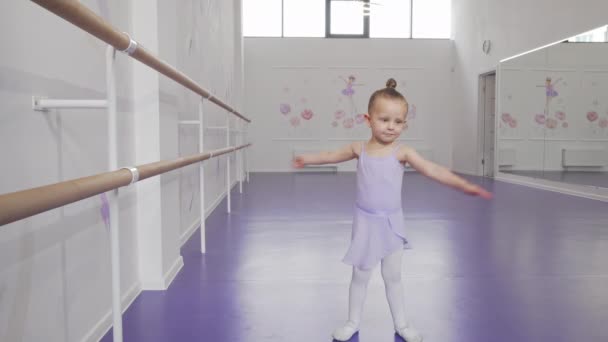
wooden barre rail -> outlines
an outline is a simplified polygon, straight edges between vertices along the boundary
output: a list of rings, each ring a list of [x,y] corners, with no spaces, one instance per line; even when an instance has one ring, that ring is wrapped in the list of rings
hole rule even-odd
[[[30,0],[103,41],[112,46],[117,50],[124,51],[129,47],[131,38],[126,34],[119,31],[107,23],[99,16],[94,12],[76,0]],[[162,60],[154,56],[146,50],[141,45],[137,44],[137,46],[130,56],[154,69],[233,114],[247,122],[251,121],[221,100],[212,95],[187,76]]]
[[[0,226],[13,222],[65,205],[99,194],[131,184],[132,180],[132,172],[125,168],[113,171],[39,187],[16,192],[0,195]],[[248,147],[251,143],[239,146],[224,148],[201,154],[197,154],[168,161],[162,161],[136,166],[139,173],[139,181],[198,162]]]

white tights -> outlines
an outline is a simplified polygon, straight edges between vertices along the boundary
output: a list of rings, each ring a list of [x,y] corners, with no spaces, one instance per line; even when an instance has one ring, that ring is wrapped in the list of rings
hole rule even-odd
[[[405,305],[403,295],[403,290],[401,280],[401,269],[402,249],[384,258],[381,264],[381,271],[385,286],[386,295],[392,316],[395,330],[403,339],[409,342],[420,342],[424,339],[415,329],[409,326],[405,316]],[[352,277],[349,294],[349,310],[347,323],[343,326],[335,330],[333,334],[334,339],[338,341],[348,341],[358,331],[361,319],[362,312],[368,285],[373,269],[365,270],[353,267]]]
[[[395,329],[398,330],[407,326],[407,321],[405,315],[405,308],[401,278],[402,249],[396,252],[385,257],[381,263],[381,271],[385,286],[385,290],[388,302],[393,319]],[[348,323],[353,326],[358,328],[361,321],[361,317],[367,291],[367,287],[372,274],[373,269],[369,269],[365,270],[353,267],[353,270],[349,293],[349,302]]]

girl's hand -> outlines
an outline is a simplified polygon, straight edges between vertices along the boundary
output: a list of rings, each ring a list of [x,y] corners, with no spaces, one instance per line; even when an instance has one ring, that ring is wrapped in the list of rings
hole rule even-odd
[[[478,186],[473,184],[469,184],[464,190],[464,192],[470,195],[475,196],[479,196],[485,199],[492,199],[493,197],[492,193],[489,192],[482,188]]]
[[[292,167],[297,168],[302,168],[306,165],[302,156],[295,156],[293,160],[292,161]]]

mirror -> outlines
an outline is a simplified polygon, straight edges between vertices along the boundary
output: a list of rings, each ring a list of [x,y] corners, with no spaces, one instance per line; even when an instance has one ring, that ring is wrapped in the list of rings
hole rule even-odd
[[[498,68],[498,88],[496,165],[498,172],[574,184],[608,188],[608,26],[604,26],[557,43],[501,61]]]

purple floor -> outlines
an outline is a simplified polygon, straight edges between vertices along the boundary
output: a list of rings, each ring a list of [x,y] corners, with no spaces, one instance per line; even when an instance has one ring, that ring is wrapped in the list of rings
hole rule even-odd
[[[496,199],[488,202],[467,196],[434,183],[417,174],[406,174],[404,182],[404,209],[410,228],[409,237],[414,249],[404,252],[403,275],[407,308],[412,322],[425,336],[425,341],[442,342],[571,341],[608,342],[608,203],[590,200],[479,178],[472,178],[495,192]],[[355,173],[321,174],[267,174],[252,174],[242,196],[233,191],[233,214],[226,215],[224,203],[207,220],[207,255],[199,254],[199,234],[194,235],[182,248],[185,265],[167,291],[144,291],[124,314],[125,342],[180,341],[246,342],[269,341],[302,342],[331,341],[330,332],[346,319],[350,268],[340,262],[350,239],[349,223],[355,188]],[[380,275],[377,269],[369,288],[361,332],[351,340],[364,342],[403,341],[394,335]],[[101,341],[112,341],[110,331]]]

